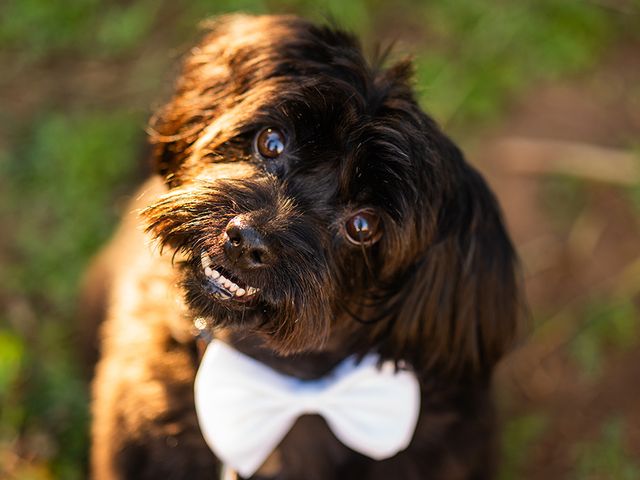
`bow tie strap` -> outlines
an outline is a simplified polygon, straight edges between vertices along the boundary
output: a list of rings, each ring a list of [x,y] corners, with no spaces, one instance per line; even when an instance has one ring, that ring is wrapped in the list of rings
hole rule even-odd
[[[304,414],[321,414],[337,438],[348,447],[377,460],[391,457],[409,445],[418,419],[420,396],[419,385],[413,373],[405,370],[396,371],[393,362],[385,362],[379,368],[377,355],[368,355],[358,364],[353,357],[346,359],[329,375],[318,380],[306,381],[283,375],[234,349],[221,341],[215,340],[208,346],[196,376],[195,387],[196,410],[203,435],[215,454],[224,462],[246,477],[254,474],[292,427],[297,418]]]

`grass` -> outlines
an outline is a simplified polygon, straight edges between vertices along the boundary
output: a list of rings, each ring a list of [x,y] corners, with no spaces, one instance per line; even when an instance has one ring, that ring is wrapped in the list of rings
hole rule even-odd
[[[522,478],[522,470],[525,466],[529,457],[531,448],[535,443],[544,433],[549,421],[543,413],[531,413],[519,416],[509,420],[503,428],[501,453],[503,459],[499,476],[500,480],[516,480]]]
[[[582,306],[579,316],[582,320],[582,325],[576,337],[569,346],[570,353],[579,366],[586,377],[593,379],[598,377],[602,370],[605,358],[610,351],[618,352],[628,350],[638,344],[638,334],[640,330],[640,313],[630,298],[592,302]]]
[[[3,165],[3,176],[11,180],[5,194],[14,201],[4,206],[3,217],[15,226],[11,253],[15,260],[7,264],[0,279],[0,290],[8,305],[12,330],[5,329],[1,338],[0,398],[2,409],[2,439],[21,437],[25,448],[48,463],[57,477],[66,479],[81,478],[86,455],[87,394],[73,352],[67,347],[72,344],[73,319],[77,286],[88,259],[107,238],[119,212],[112,200],[129,189],[142,123],[141,119],[124,112],[103,112],[99,115],[83,114],[65,116],[58,114],[47,115],[24,134],[27,141],[14,151],[15,157]]]
[[[144,124],[142,119],[123,112],[102,112],[98,115],[88,114],[69,115],[53,114],[43,117],[25,136],[26,141],[14,151],[15,157],[8,163],[3,173],[11,179],[8,195],[16,201],[8,214],[16,218],[16,228],[13,232],[16,256],[22,261],[9,264],[8,275],[4,275],[0,280],[3,290],[17,294],[37,296],[45,292],[48,301],[57,306],[66,305],[73,296],[75,280],[86,264],[86,260],[106,238],[118,213],[112,204],[113,196],[124,192],[135,166],[131,159],[135,157]]]
[[[610,479],[623,480],[634,480],[640,478],[640,464],[626,453],[624,442],[624,428],[625,422],[619,418],[613,418],[604,424],[599,437],[595,441],[581,443],[575,447],[576,467],[573,479],[578,480],[606,480]]]
[[[443,123],[465,126],[474,121],[485,121],[499,115],[506,99],[536,79],[551,79],[583,69],[592,64],[610,41],[614,24],[597,9],[589,8],[582,2],[531,1],[509,2],[483,2],[465,0],[458,2],[433,2],[424,7],[424,17],[436,36],[436,45],[445,45],[434,52],[426,52],[418,62],[419,74],[426,86],[422,96],[425,105]]]
[[[360,34],[369,45],[382,34],[386,42],[399,39],[396,57],[409,53],[416,57],[418,90],[422,102],[435,117],[464,139],[480,132],[480,126],[501,117],[508,101],[537,80],[549,80],[584,71],[594,65],[607,46],[629,32],[630,19],[582,1],[525,0],[514,2],[401,0],[397,7],[381,0],[328,1],[321,4],[310,0],[195,0],[191,2],[152,1],[124,2],[93,0],[11,0],[0,4],[0,59],[7,68],[0,78],[0,86],[22,84],[25,92],[39,94],[41,76],[54,72],[46,84],[65,87],[66,97],[36,96],[38,104],[21,115],[0,111],[0,130],[7,134],[0,142],[0,224],[12,226],[0,236],[0,302],[3,307],[0,316],[0,477],[21,479],[84,478],[87,452],[87,394],[71,345],[77,285],[87,262],[108,237],[122,208],[122,198],[130,191],[141,169],[145,122],[151,105],[166,91],[165,78],[175,56],[195,37],[193,26],[207,16],[237,9],[251,12],[288,11],[319,19],[329,16]],[[606,345],[618,345],[629,333],[629,306],[611,305],[595,315],[596,320],[574,346],[574,357],[589,369],[599,366]],[[543,416],[516,418],[506,432],[506,471],[515,472],[526,458],[526,448],[544,428]],[[107,92],[87,81],[78,88],[67,75],[76,74],[56,65],[93,65],[100,79],[115,69],[122,74]],[[571,198],[575,191],[559,186],[559,194]],[[403,37],[405,24],[416,34]]]

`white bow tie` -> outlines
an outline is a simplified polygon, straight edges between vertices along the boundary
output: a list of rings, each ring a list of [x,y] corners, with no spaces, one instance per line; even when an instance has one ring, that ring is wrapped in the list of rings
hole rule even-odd
[[[388,361],[377,367],[379,356],[370,353],[359,364],[351,357],[343,361],[328,375],[319,380],[305,381],[283,375],[218,340],[213,340],[206,349],[195,379],[195,404],[200,427],[209,446],[222,461],[246,478],[254,474],[288,432],[298,417],[304,414],[321,414],[337,438],[347,446],[376,460],[388,458],[405,449],[411,441],[418,418],[420,402],[420,391],[418,381],[412,372],[404,370],[396,371],[393,362]]]

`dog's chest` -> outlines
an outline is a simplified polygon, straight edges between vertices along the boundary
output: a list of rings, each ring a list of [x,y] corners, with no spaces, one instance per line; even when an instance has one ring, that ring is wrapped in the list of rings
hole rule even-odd
[[[350,357],[344,360],[326,376],[311,382],[284,375],[240,352],[222,341],[214,340],[208,346],[200,364],[195,382],[195,404],[201,430],[212,451],[228,466],[247,478],[262,470],[271,471],[284,464],[295,470],[301,451],[309,450],[332,465],[340,464],[351,451],[375,460],[390,458],[407,447],[411,441],[417,423],[420,406],[420,387],[414,374],[409,368],[399,368],[391,362],[381,362],[377,355],[370,354],[361,359]]]

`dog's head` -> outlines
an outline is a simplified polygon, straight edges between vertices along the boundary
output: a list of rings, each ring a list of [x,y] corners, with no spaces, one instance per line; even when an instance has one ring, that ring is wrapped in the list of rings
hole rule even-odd
[[[151,121],[157,168],[170,188],[167,194],[144,212],[150,230],[163,244],[186,253],[189,259],[183,266],[183,286],[194,314],[210,318],[216,324],[259,332],[273,349],[283,354],[321,349],[328,338],[350,343],[352,350],[374,348],[389,357],[408,360],[419,369],[466,372],[489,371],[513,338],[518,296],[514,270],[514,254],[495,201],[483,180],[464,160],[459,150],[417,105],[410,84],[411,65],[406,61],[386,69],[366,62],[355,38],[344,32],[287,16],[227,16],[214,22],[207,36],[189,55],[172,101]]]

